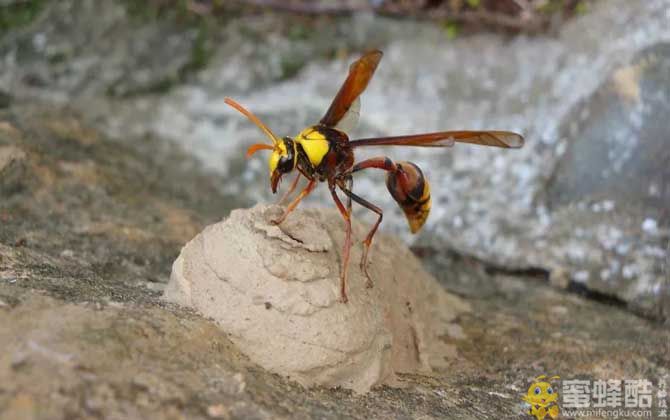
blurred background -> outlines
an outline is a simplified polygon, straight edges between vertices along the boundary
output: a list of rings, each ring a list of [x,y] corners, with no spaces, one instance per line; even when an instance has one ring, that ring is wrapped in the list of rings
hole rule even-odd
[[[385,190],[382,173],[365,174],[356,179],[356,190],[387,211],[382,230],[399,234],[418,249],[454,250],[511,270],[540,269],[554,284],[608,295],[645,313],[659,312],[661,298],[667,291],[664,273],[670,218],[670,134],[666,120],[669,114],[670,12],[667,1],[483,0],[216,1],[212,0],[86,1],[4,0],[0,6],[1,34],[0,88],[4,104],[37,101],[68,106],[118,142],[135,144],[149,137],[177,144],[217,179],[217,188],[228,197],[220,217],[233,208],[271,201],[265,156],[244,161],[244,147],[262,138],[257,129],[222,103],[228,95],[254,111],[280,135],[293,135],[322,116],[356,56],[366,49],[379,48],[386,53],[374,79],[362,98],[361,120],[351,138],[453,129],[502,129],[522,132],[528,141],[522,150],[508,151],[461,146],[445,151],[401,149],[366,152],[418,163],[432,183],[434,204],[429,222],[417,238],[409,237],[403,217]],[[309,205],[331,205],[323,190],[309,201]]]
[[[229,95],[255,113],[279,135],[293,135],[321,118],[347,74],[349,64],[367,49],[383,49],[384,57],[362,100],[361,120],[351,139],[455,129],[499,129],[521,132],[527,141],[521,150],[506,150],[464,145],[440,151],[407,148],[369,149],[357,156],[382,155],[419,164],[432,184],[433,210],[421,233],[413,237],[385,187],[383,173],[372,171],[355,178],[354,190],[386,211],[381,232],[399,235],[448,289],[472,303],[476,313],[459,321],[451,342],[466,362],[459,362],[461,377],[444,376],[456,394],[513,382],[511,394],[527,387],[518,371],[530,377],[572,368],[596,377],[600,371],[653,377],[668,360],[667,324],[670,313],[670,0],[149,0],[0,0],[0,309],[24,305],[37,311],[50,306],[30,299],[34,290],[56,299],[57,320],[73,301],[115,311],[129,303],[137,306],[121,318],[160,326],[177,342],[212,343],[183,328],[185,315],[173,324],[159,299],[180,248],[204,227],[225,217],[232,209],[276,201],[270,192],[266,155],[243,158],[247,145],[264,140],[258,129],[222,102]],[[295,401],[333,398],[330,408],[314,405],[308,415],[331,412],[340,403],[363,416],[370,407],[394,407],[384,402],[407,394],[379,393],[362,403],[345,394],[308,394],[255,372],[261,379],[249,386],[257,396],[288,392]],[[514,403],[471,391],[464,413],[481,403],[496,413],[519,414]],[[408,405],[410,411],[443,413],[445,395],[430,393],[436,405]],[[72,401],[101,401],[94,386],[72,391]],[[214,399],[206,394],[181,405],[202,414]],[[332,206],[325,188],[319,188],[305,206]],[[120,336],[142,343],[152,335],[123,329]],[[135,354],[102,332],[93,339]],[[154,396],[162,411],[174,397],[169,388],[165,395]],[[195,379],[183,388],[199,396],[203,385]],[[161,344],[149,345],[150,360],[160,360]],[[356,216],[370,224],[375,217],[359,209]],[[21,312],[15,310],[17,334],[22,335]],[[0,391],[0,406],[14,394]],[[512,347],[514,356],[498,356]],[[212,357],[205,363],[228,363]],[[194,371],[188,364],[178,374]]]
[[[664,273],[670,218],[670,134],[666,121],[669,112],[670,10],[666,1],[469,0],[231,1],[200,0],[90,1],[4,0],[0,6],[1,34],[0,86],[3,104],[37,101],[68,106],[118,142],[135,144],[149,137],[177,144],[217,179],[217,188],[228,197],[219,216],[236,207],[271,201],[265,157],[243,158],[245,147],[261,138],[257,129],[224,105],[223,98],[230,95],[256,113],[280,135],[292,135],[320,118],[346,75],[349,64],[365,49],[380,48],[385,54],[376,76],[363,97],[361,120],[351,138],[453,129],[502,129],[523,132],[528,142],[522,150],[508,151],[459,146],[447,151],[400,149],[368,152],[416,162],[427,174],[433,189],[433,210],[427,226],[416,239],[409,236],[402,216],[384,189],[382,173],[365,174],[355,180],[357,190],[387,211],[382,230],[399,234],[419,250],[454,250],[508,269],[541,271],[556,285],[608,295],[645,313],[659,312],[667,286]],[[330,205],[326,192],[311,198],[309,205]]]

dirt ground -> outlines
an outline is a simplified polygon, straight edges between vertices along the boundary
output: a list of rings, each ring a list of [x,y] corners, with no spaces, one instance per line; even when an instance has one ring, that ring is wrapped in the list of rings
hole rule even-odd
[[[249,362],[211,321],[160,301],[159,296],[168,279],[171,265],[181,246],[206,224],[219,219],[236,203],[217,190],[217,178],[202,172],[180,150],[154,145],[147,139],[137,139],[139,147],[131,148],[109,140],[69,111],[11,106],[0,113],[0,160],[3,164],[0,245],[0,342],[5,343],[0,358],[0,404],[7,419],[115,418],[516,418],[521,412],[521,398],[532,378],[544,373],[565,378],[662,377],[670,364],[670,331],[656,321],[640,318],[616,304],[600,302],[550,287],[539,277],[496,273],[478,261],[453,254],[427,264],[445,286],[472,304],[473,312],[458,319],[443,338],[453,351],[450,367],[429,376],[405,376],[403,388],[382,387],[362,396],[339,389],[305,389],[286,379],[268,373]]]

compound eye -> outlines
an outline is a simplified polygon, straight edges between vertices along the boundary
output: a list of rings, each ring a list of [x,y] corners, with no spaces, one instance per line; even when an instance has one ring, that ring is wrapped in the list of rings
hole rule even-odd
[[[547,388],[547,392],[549,395],[553,394],[553,389],[550,387]]]
[[[539,395],[541,394],[541,390],[540,387],[536,387],[534,390],[535,395]]]
[[[291,172],[293,168],[293,158],[290,154],[289,156],[284,156],[280,158],[278,166],[278,169],[283,173]]]

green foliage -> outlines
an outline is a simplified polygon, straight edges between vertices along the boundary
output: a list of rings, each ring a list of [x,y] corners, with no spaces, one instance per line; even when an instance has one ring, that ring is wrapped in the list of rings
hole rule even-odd
[[[27,1],[18,1],[10,2],[5,5],[0,5],[0,35],[3,35],[11,29],[17,27],[23,26],[33,21],[39,14],[43,8],[45,1],[43,0],[29,0]]]
[[[447,22],[444,26],[445,31],[447,39],[452,40],[456,38],[457,38],[460,33],[461,29],[461,27],[458,23],[454,22]]]
[[[294,76],[305,66],[307,62],[305,57],[300,57],[292,55],[290,56],[282,56],[280,62],[282,74],[280,79],[288,79]]]
[[[190,72],[197,71],[205,67],[211,54],[209,42],[209,25],[205,23],[201,23],[198,27],[198,32],[191,51],[191,58],[187,66],[182,71],[187,73]]]
[[[541,13],[550,14],[561,12],[566,9],[562,0],[549,0],[541,5],[537,10],[541,12]]]
[[[210,60],[212,49],[211,28],[217,24],[216,17],[211,15],[198,15],[189,10],[187,0],[175,0],[168,2],[164,2],[156,0],[121,0],[125,5],[128,15],[142,22],[163,21],[170,21],[184,29],[190,29],[195,31],[195,37],[191,46],[189,60],[173,74],[165,76],[146,85],[122,94],[116,93],[116,85],[109,86],[106,93],[110,96],[119,96],[128,97],[140,94],[154,93],[158,94],[167,92],[176,85],[183,83],[192,75],[205,67]],[[212,6],[216,7],[220,2],[214,1]]]
[[[311,31],[307,26],[301,23],[295,23],[288,28],[287,36],[290,40],[295,41],[300,41],[309,40],[310,35]]]
[[[575,7],[575,13],[578,15],[582,15],[588,12],[589,6],[588,2],[584,1],[580,1]]]

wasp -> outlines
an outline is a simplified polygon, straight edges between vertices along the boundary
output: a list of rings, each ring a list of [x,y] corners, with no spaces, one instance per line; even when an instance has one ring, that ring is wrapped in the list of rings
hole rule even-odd
[[[430,186],[421,169],[412,162],[398,161],[382,156],[356,162],[354,150],[362,147],[383,146],[452,147],[456,142],[506,148],[520,148],[524,142],[523,137],[517,133],[506,131],[448,131],[399,136],[356,139],[350,139],[346,133],[356,124],[360,111],[360,96],[368,85],[382,57],[382,51],[374,50],[366,53],[350,66],[348,75],[322,119],[316,124],[305,128],[296,136],[279,138],[256,116],[228,97],[224,102],[244,115],[270,138],[271,144],[262,143],[250,145],[246,154],[248,158],[261,149],[271,151],[269,159],[270,184],[272,192],[276,193],[281,179],[285,175],[297,170],[296,175],[284,197],[290,196],[296,188],[301,177],[308,179],[307,185],[288,205],[281,216],[271,223],[281,224],[303,199],[311,193],[318,183],[326,182],[332,198],[344,220],[346,232],[341,261],[340,284],[341,301],[347,303],[347,275],[352,238],[351,215],[352,201],[375,213],[378,217],[363,241],[363,250],[360,267],[366,278],[366,287],[371,288],[373,283],[368,270],[368,255],[373,239],[383,218],[383,210],[352,191],[354,174],[365,169],[377,169],[386,171],[386,187],[405,215],[412,233],[418,232],[425,223],[431,208]],[[346,196],[345,205],[338,195],[338,190]]]

